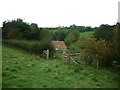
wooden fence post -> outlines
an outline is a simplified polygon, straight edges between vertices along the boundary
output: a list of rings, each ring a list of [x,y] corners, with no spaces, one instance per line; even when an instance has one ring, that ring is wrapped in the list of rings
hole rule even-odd
[[[49,50],[47,48],[46,57],[48,60],[49,58]]]
[[[43,51],[43,56],[47,59],[49,59],[49,50],[48,49]]]
[[[64,61],[65,57],[64,59],[65,55],[64,56],[65,52],[63,52],[62,56],[62,60],[64,63]]]

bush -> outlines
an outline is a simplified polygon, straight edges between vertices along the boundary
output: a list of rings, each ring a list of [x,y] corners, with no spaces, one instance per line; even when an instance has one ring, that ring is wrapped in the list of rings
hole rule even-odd
[[[112,46],[112,43],[108,42],[104,40],[96,41],[96,39],[94,38],[86,38],[85,43],[80,46],[84,48],[82,55],[82,59],[86,61],[87,64],[92,64],[97,61],[99,61],[99,65],[102,66],[108,67],[112,65],[113,60],[114,60],[116,55],[114,54],[114,50]]]
[[[120,23],[117,23],[115,29],[114,30],[114,34],[113,43],[117,56],[116,55],[116,60],[119,64],[120,60]]]
[[[50,51],[50,57],[52,57],[54,50],[52,45],[51,42],[43,41],[34,41],[22,40],[18,40],[13,39],[9,40],[3,40],[3,44],[15,47],[16,48],[18,48],[26,51],[34,54],[41,55],[42,55],[43,51],[44,50],[45,50],[49,49]]]
[[[105,24],[106,25],[102,24],[101,26],[96,29],[95,28],[94,34],[97,39],[98,40],[102,40],[100,39],[104,40],[111,41],[112,43],[113,37],[114,26],[115,27],[114,25],[112,26]]]
[[[72,43],[78,40],[79,38],[79,31],[78,30],[74,30],[69,33],[67,35],[64,41],[65,41],[66,45],[68,46]]]

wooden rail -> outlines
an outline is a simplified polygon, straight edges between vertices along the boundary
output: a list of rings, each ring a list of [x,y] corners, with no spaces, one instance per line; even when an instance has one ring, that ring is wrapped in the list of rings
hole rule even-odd
[[[78,64],[80,64],[80,61],[79,63],[80,59],[80,55],[82,54],[78,53],[67,53],[63,52],[62,61],[64,62],[68,62]]]

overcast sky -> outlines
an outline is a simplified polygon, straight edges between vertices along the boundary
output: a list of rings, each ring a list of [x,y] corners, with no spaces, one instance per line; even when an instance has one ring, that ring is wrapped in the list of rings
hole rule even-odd
[[[2,22],[6,20],[12,20],[17,18],[21,18],[22,19],[26,22],[31,23],[37,23],[39,27],[55,27],[60,25],[61,26],[71,26],[69,25],[75,24],[81,26],[91,26],[93,27],[98,26],[102,24],[106,24],[113,25],[118,21],[118,1],[120,1],[120,0],[0,0],[0,27],[2,26]]]

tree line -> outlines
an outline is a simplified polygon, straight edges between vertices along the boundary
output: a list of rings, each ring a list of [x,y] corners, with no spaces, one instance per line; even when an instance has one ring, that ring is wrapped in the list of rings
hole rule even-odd
[[[21,19],[17,19],[17,20],[8,21],[4,21],[3,24],[2,31],[2,35],[3,41],[2,39],[3,44],[11,46],[17,48],[22,49],[31,53],[35,54],[42,55],[42,51],[45,50],[49,49],[51,53],[52,56],[52,54],[54,50],[54,49],[51,43],[51,37],[49,31],[43,28],[39,28],[37,24],[34,23],[30,24],[25,22]]]
[[[24,23],[22,19],[18,19],[16,20],[9,21],[5,21],[3,22],[2,33],[2,38],[5,39],[17,39],[32,40],[43,40],[41,39],[45,40],[46,39],[42,36],[47,36],[46,38],[48,41],[48,38],[51,39],[49,33],[49,31],[47,30],[43,30],[43,29],[38,27],[38,25],[34,23],[30,24],[29,24],[25,22]]]

